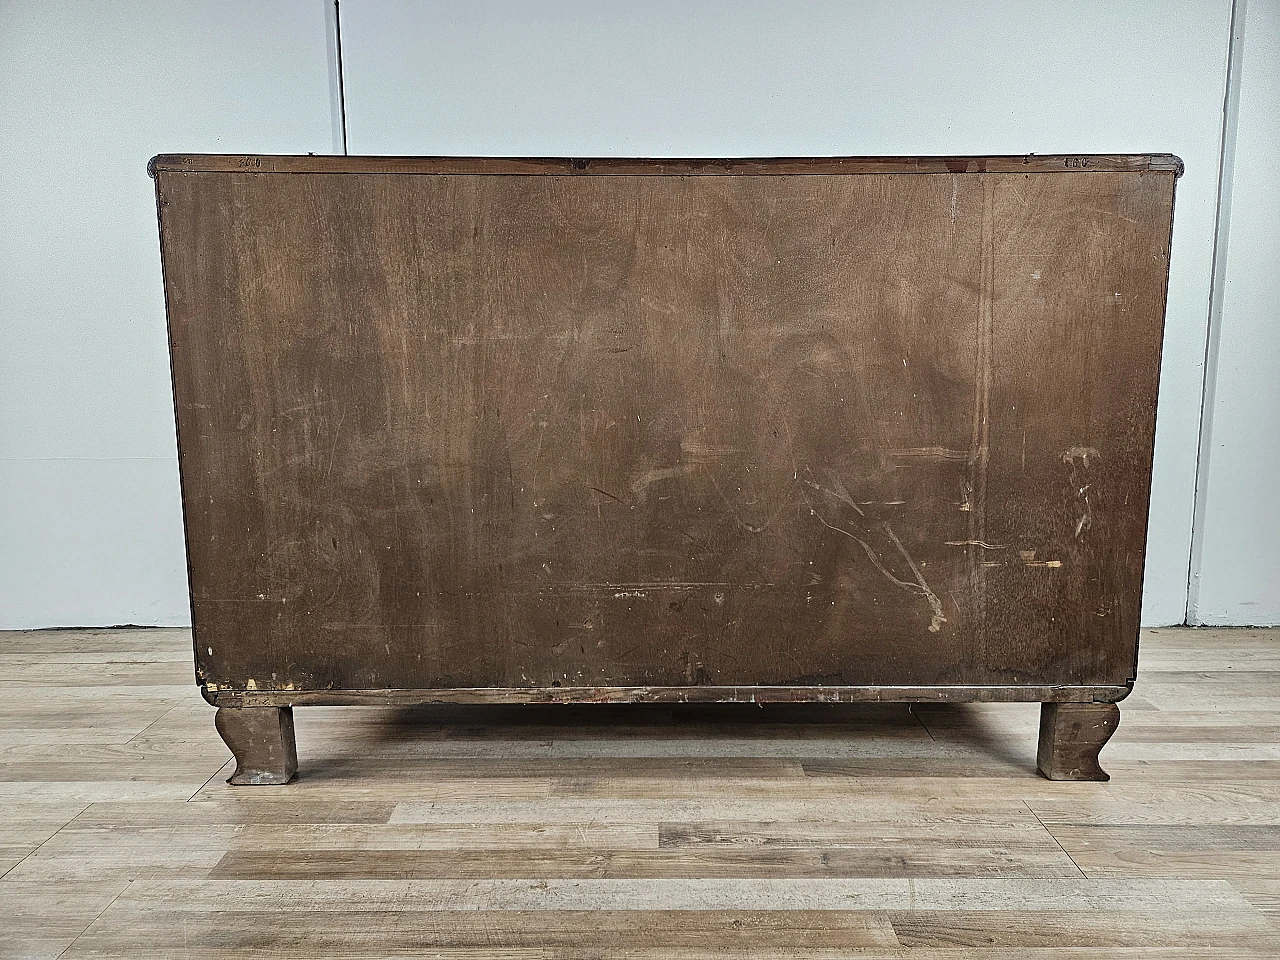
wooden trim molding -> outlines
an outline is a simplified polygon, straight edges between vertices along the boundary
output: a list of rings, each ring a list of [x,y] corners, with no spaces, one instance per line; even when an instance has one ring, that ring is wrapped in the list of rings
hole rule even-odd
[[[220,688],[208,682],[201,687],[202,694],[210,704],[221,707],[265,707],[358,705],[375,706],[407,706],[440,703],[469,704],[626,703],[708,703],[1007,702],[1115,703],[1129,695],[1132,682],[1124,686],[1094,685],[872,686],[743,686],[487,688],[340,690],[255,690]]]
[[[1185,164],[1173,154],[1042,155],[964,157],[848,157],[711,159],[707,158],[666,159],[596,158],[524,158],[228,155],[200,154],[161,154],[148,163],[149,174],[176,173],[407,174],[460,175],[728,176],[988,173],[1133,172],[1138,171],[1169,172],[1181,177]]]

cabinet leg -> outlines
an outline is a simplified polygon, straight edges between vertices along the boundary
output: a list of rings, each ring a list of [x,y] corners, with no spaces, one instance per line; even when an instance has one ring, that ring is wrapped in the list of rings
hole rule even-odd
[[[227,782],[233,785],[276,785],[289,783],[297,773],[297,760],[292,707],[219,707],[215,717],[215,727],[236,758],[237,768]]]
[[[1121,711],[1115,703],[1042,703],[1037,765],[1041,774],[1051,780],[1108,781],[1110,777],[1099,766],[1099,753],[1117,728]]]

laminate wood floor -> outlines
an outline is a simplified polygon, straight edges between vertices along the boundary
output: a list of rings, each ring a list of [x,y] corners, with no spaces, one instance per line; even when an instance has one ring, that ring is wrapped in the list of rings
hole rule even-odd
[[[335,958],[408,956],[533,958],[854,957],[867,958],[1280,957],[1280,630],[1156,630],[1144,632],[1141,675],[1103,760],[1111,783],[1049,783],[1035,774],[1036,704],[681,707],[314,708],[296,710],[301,777],[288,787],[231,788],[224,781],[234,767],[193,684],[189,633],[183,630],[94,630],[0,634],[0,957]]]

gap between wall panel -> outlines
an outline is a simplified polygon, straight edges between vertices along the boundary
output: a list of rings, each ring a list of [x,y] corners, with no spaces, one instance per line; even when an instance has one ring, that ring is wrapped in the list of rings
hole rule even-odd
[[[340,0],[325,0],[327,45],[331,104],[333,153],[348,156],[348,139],[345,100],[345,81],[342,54],[341,21]]]
[[[1188,559],[1186,625],[1199,626],[1200,576],[1212,441],[1212,425],[1216,393],[1217,374],[1230,222],[1231,198],[1239,109],[1241,52],[1243,48],[1247,0],[1234,0],[1232,5],[1219,156],[1219,172],[1216,197],[1217,215],[1214,235],[1208,321],[1203,364],[1199,438],[1196,468],[1190,554]]]

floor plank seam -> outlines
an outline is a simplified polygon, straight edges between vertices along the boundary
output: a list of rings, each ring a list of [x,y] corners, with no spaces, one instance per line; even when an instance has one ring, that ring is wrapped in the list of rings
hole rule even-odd
[[[177,709],[185,705],[185,701],[180,699],[165,710],[153,721],[124,743],[126,746],[133,743],[166,718]]]
[[[43,847],[54,839],[67,827],[86,812],[93,803],[89,801],[75,815],[60,826],[53,833],[38,844],[27,854],[2,873],[0,873],[0,881],[4,880],[25,861],[39,852]]]
[[[1022,803],[1054,842],[1084,879],[1091,879],[1079,865],[1048,826],[1035,812],[1028,802],[1024,799]]]
[[[54,960],[58,960],[69,952],[92,927],[133,885],[135,881],[131,879],[126,882],[124,887],[95,915],[66,947],[57,954]]]
[[[183,802],[193,802],[223,771],[231,761],[229,760],[224,760],[207,780],[189,797]]]
[[[624,956],[685,960],[756,956],[991,958],[1280,958],[1279,758],[1263,758],[1280,733],[1280,631],[1271,631],[1264,655],[1276,664],[1246,697],[1223,702],[1233,678],[1222,668],[1249,645],[1237,635],[1177,634],[1204,668],[1148,678],[1155,703],[1129,703],[1131,740],[1118,741],[1111,785],[1055,785],[1028,772],[1030,707],[1019,727],[1002,728],[1005,706],[910,710],[929,740],[921,742],[897,708],[817,731],[802,716],[733,733],[694,713],[676,733],[626,725],[528,727],[507,713],[459,722],[447,738],[433,716],[316,710],[310,743],[315,773],[286,794],[213,786],[235,762],[229,757],[192,793],[199,776],[224,755],[205,727],[212,715],[194,695],[160,708],[174,685],[114,683],[102,705],[85,714],[87,680],[75,683],[69,700],[50,686],[0,718],[0,840],[7,845],[0,872],[0,956],[207,957],[422,955],[507,958]],[[697,931],[675,927],[680,909],[699,909]],[[663,749],[610,748],[654,735]],[[528,746],[545,740],[567,749],[543,755]],[[437,749],[454,739],[474,740],[474,750]],[[3,727],[9,715],[21,719],[11,736]],[[690,746],[710,743],[711,760]],[[811,752],[816,781],[804,775]]]
[[[932,742],[937,742],[935,737],[930,729],[918,712],[914,708],[914,704],[908,706],[908,711],[916,720],[924,730]]]

